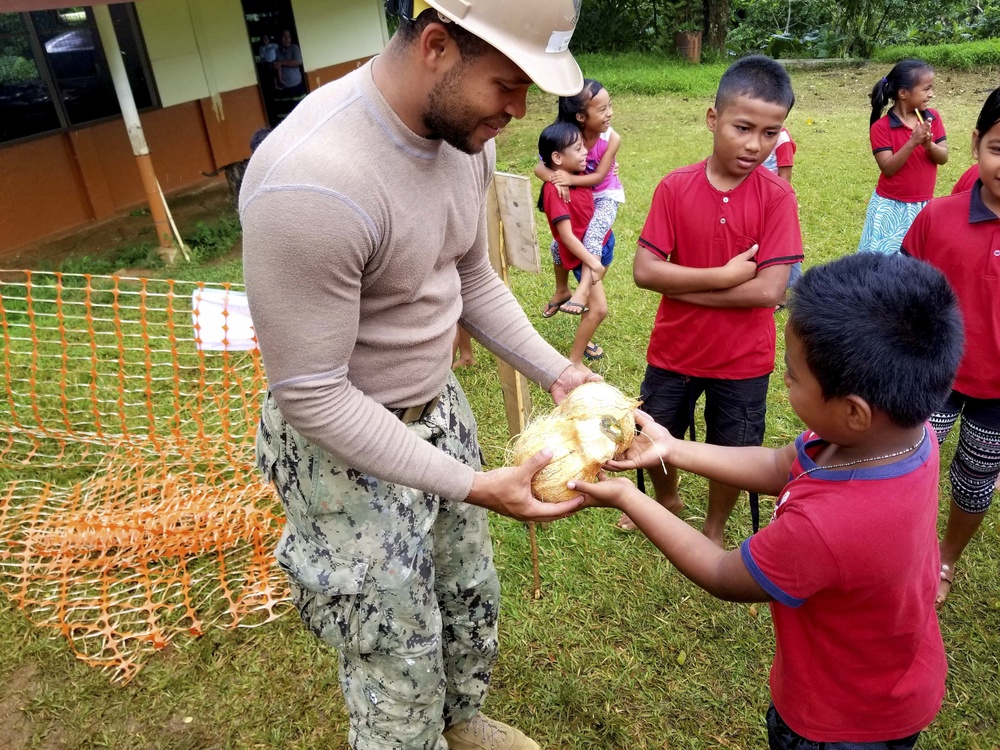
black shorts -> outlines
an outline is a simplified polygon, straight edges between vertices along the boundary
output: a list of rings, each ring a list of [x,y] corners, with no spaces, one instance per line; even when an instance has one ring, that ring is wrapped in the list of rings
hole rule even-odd
[[[921,732],[918,732],[908,737],[878,742],[815,742],[807,739],[796,733],[788,726],[777,712],[772,702],[766,716],[769,750],[912,750],[915,746]]]
[[[740,380],[691,377],[649,365],[641,388],[642,408],[676,438],[683,439],[694,419],[695,404],[701,395],[705,393],[705,415],[706,431],[705,442],[723,446],[758,446],[762,444],[765,430],[766,401],[769,379],[769,375]]]

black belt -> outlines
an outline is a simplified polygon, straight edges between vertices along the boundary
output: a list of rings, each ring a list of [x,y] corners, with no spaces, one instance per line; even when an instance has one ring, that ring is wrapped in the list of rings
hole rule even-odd
[[[388,410],[396,416],[403,422],[408,424],[419,421],[431,414],[437,405],[440,399],[440,395],[436,395],[426,403],[404,408],[389,408]]]

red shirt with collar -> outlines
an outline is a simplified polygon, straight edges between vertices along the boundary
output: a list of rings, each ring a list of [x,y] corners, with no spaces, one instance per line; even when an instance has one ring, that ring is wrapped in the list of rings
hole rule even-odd
[[[880,174],[875,193],[883,197],[903,202],[921,202],[930,200],[933,196],[938,166],[931,161],[923,145],[918,145],[900,169],[890,177]],[[886,150],[896,153],[905,145],[912,135],[912,129],[900,120],[892,109],[870,127],[870,137],[873,154]],[[932,117],[931,131],[933,142],[938,143],[946,139],[945,129],[939,113],[932,108],[920,112],[925,121]]]
[[[964,395],[980,399],[1000,399],[1000,220],[983,202],[981,196],[982,183],[977,179],[972,190],[935,199],[920,211],[903,240],[902,252],[934,265],[947,277],[959,300],[965,331],[965,350],[953,388]]]
[[[937,533],[939,454],[933,430],[925,426],[924,441],[916,451],[888,465],[838,470],[817,468],[814,458],[827,444],[810,431],[796,439],[798,455],[769,525],[742,543],[741,554],[748,571],[774,601],[770,605],[775,632],[776,651],[770,677],[771,696],[778,713],[795,732],[814,742],[876,742],[905,737],[925,728],[939,711],[944,694],[947,663],[935,608],[940,563]]]
[[[671,172],[657,186],[638,244],[663,260],[694,268],[720,267],[756,243],[759,247],[756,257],[758,269],[802,261],[803,251],[795,192],[788,183],[762,168],[755,169],[734,189],[725,193],[712,186],[705,173],[706,160]],[[774,369],[776,335],[773,308],[712,308],[662,297],[657,313],[647,353],[648,364],[690,376],[726,379],[745,379],[766,375]]]
[[[953,194],[970,190],[979,178],[979,171],[978,164],[972,164],[967,170],[959,179],[956,183],[951,192]]]
[[[560,198],[556,186],[547,182],[542,187],[542,203],[553,238],[557,242],[561,263],[566,270],[573,270],[582,264],[582,260],[564,247],[556,227],[559,222],[566,220],[570,221],[572,233],[582,242],[594,213],[593,189],[588,187],[570,186],[571,201],[567,203]]]

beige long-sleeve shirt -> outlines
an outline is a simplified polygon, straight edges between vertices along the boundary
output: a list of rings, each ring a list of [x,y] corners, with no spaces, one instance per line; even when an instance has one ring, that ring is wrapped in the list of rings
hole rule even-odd
[[[401,122],[373,84],[371,63],[309,95],[266,139],[250,161],[239,200],[244,236],[244,273],[251,311],[271,390],[286,421],[310,441],[361,472],[452,499],[464,499],[471,489],[474,470],[416,437],[386,408],[422,404],[441,392],[450,370],[455,322],[459,321],[485,346],[547,390],[570,363],[535,332],[521,308],[490,267],[486,246],[485,193],[495,166],[493,142],[480,154],[469,156],[442,142],[418,137]]]

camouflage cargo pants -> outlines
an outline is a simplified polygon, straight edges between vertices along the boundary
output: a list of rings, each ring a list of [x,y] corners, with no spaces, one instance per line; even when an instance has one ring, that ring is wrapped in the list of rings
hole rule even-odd
[[[461,502],[453,502],[362,474],[307,441],[285,422],[270,394],[266,397],[257,438],[258,463],[265,476],[276,484],[288,520],[275,554],[280,566],[289,574],[293,599],[307,628],[339,652],[339,678],[350,716],[349,745],[357,750],[407,749],[442,750],[448,747],[441,735],[445,728],[473,717],[484,700],[498,647],[497,628],[500,588],[494,565],[486,510]],[[480,464],[475,422],[463,391],[452,376],[434,413],[407,427],[442,450],[479,470]]]

